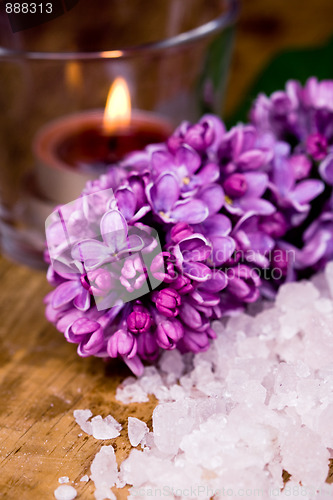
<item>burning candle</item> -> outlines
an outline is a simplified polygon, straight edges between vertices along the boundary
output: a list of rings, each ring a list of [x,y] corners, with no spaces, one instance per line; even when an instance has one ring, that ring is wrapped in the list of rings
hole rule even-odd
[[[37,159],[36,180],[37,189],[44,198],[58,204],[70,202],[79,195],[88,180],[96,178],[104,172],[110,165],[123,159],[125,155],[132,151],[143,149],[146,145],[165,141],[172,131],[171,123],[153,113],[135,110],[131,113],[131,103],[127,83],[121,78],[117,78],[110,89],[105,110],[93,110],[65,116],[50,123],[43,127],[37,135],[34,144],[34,151]]]

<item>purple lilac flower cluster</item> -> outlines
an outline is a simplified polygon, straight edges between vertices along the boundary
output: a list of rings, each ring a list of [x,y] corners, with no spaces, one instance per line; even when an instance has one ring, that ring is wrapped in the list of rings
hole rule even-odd
[[[288,82],[285,91],[275,93],[269,98],[260,94],[251,112],[251,124],[240,124],[228,131],[218,117],[206,115],[196,124],[182,123],[165,143],[148,146],[144,151],[131,153],[121,165],[111,167],[108,173],[88,183],[80,198],[71,204],[60,207],[62,220],[54,219],[47,229],[49,271],[47,277],[55,289],[46,296],[46,316],[65,336],[68,341],[77,344],[79,356],[121,357],[136,375],[141,375],[144,361],[154,362],[162,349],[178,349],[183,353],[205,351],[215,334],[210,325],[212,320],[236,312],[263,295],[272,296],[282,282],[300,277],[303,269],[318,268],[333,257],[332,198],[333,172],[333,82],[320,82],[310,79],[303,89],[297,82]],[[64,216],[70,241],[63,234]]]
[[[270,188],[277,208],[288,222],[287,233],[278,244],[294,255],[293,273],[296,278],[304,276],[307,272],[320,270],[328,260],[333,259],[333,196],[332,192],[333,180],[333,81],[329,80],[319,82],[315,77],[309,78],[303,88],[298,81],[288,81],[285,90],[275,92],[269,97],[262,94],[257,97],[251,112],[251,120],[258,132],[264,140],[271,144],[274,150],[274,159],[272,164]]]

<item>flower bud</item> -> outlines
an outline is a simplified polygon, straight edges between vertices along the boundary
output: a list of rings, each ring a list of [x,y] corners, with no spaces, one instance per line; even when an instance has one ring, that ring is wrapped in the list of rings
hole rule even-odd
[[[148,311],[142,310],[142,311],[138,310],[130,313],[127,319],[127,324],[128,328],[132,333],[136,334],[140,334],[149,330],[152,322],[151,317]]]
[[[167,288],[157,292],[154,298],[156,305],[157,309],[165,316],[170,317],[174,317],[178,315],[179,311],[179,307],[181,303],[181,298],[178,292],[171,288]]]
[[[318,133],[313,133],[308,136],[306,142],[306,147],[307,153],[313,157],[317,161],[324,159],[327,153],[327,149],[328,145],[326,137]]]
[[[193,286],[190,279],[187,277],[183,275],[179,275],[175,280],[171,282],[170,286],[177,291],[180,295],[184,295],[187,294],[193,290]]]
[[[128,357],[129,359],[135,356],[137,351],[137,345],[135,337],[129,332],[123,329],[119,329],[109,338],[107,346],[107,351],[110,357],[115,358],[119,355]]]
[[[137,338],[137,348],[139,356],[143,359],[149,361],[154,361],[158,356],[159,351],[159,347],[156,341],[156,337],[155,332],[153,333],[148,331],[140,334]]]
[[[171,320],[166,320],[161,322],[157,325],[156,334],[156,341],[159,346],[164,349],[170,350],[175,348],[177,343],[182,337],[184,332],[182,324],[178,320],[174,319],[169,319]]]
[[[244,195],[247,190],[248,187],[246,179],[244,175],[240,173],[234,173],[227,178],[223,185],[224,190],[226,194],[227,195],[232,198],[238,198]]]

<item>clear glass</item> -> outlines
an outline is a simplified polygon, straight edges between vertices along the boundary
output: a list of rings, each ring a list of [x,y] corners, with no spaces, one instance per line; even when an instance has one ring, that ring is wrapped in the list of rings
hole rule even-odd
[[[0,232],[2,252],[13,259],[34,267],[43,267],[44,231],[45,219],[55,206],[55,201],[41,191],[36,174],[36,155],[33,150],[36,134],[50,122],[72,114],[104,108],[110,84],[119,76],[128,82],[133,108],[160,116],[174,127],[183,120],[195,121],[205,112],[221,114],[238,5],[236,0],[160,0],[156,3],[149,0],[80,0],[73,8],[58,18],[38,26],[13,33],[4,9],[4,2],[0,3]]]

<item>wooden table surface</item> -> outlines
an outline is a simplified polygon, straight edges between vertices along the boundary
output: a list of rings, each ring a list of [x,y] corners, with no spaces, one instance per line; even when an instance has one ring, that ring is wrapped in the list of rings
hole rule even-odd
[[[115,400],[115,388],[130,372],[116,361],[109,366],[99,359],[82,359],[77,356],[75,346],[68,344],[58,332],[44,318],[43,297],[49,289],[43,273],[28,269],[0,257],[0,498],[25,500],[36,499],[52,499],[59,477],[68,476],[77,489],[79,499],[93,499],[94,484],[78,482],[82,476],[89,473],[92,460],[102,444],[115,444],[119,464],[126,457],[130,449],[127,437],[127,416],[135,416],[144,420],[150,425],[154,402],[124,406]],[[244,0],[244,4],[237,37],[227,102],[226,111],[230,113],[255,77],[271,57],[283,48],[321,44],[333,31],[333,0]],[[96,415],[111,414],[124,425],[120,437],[114,440],[102,442],[84,434],[74,420],[72,411],[77,408],[89,409]],[[126,498],[126,491],[116,492],[117,498]]]

